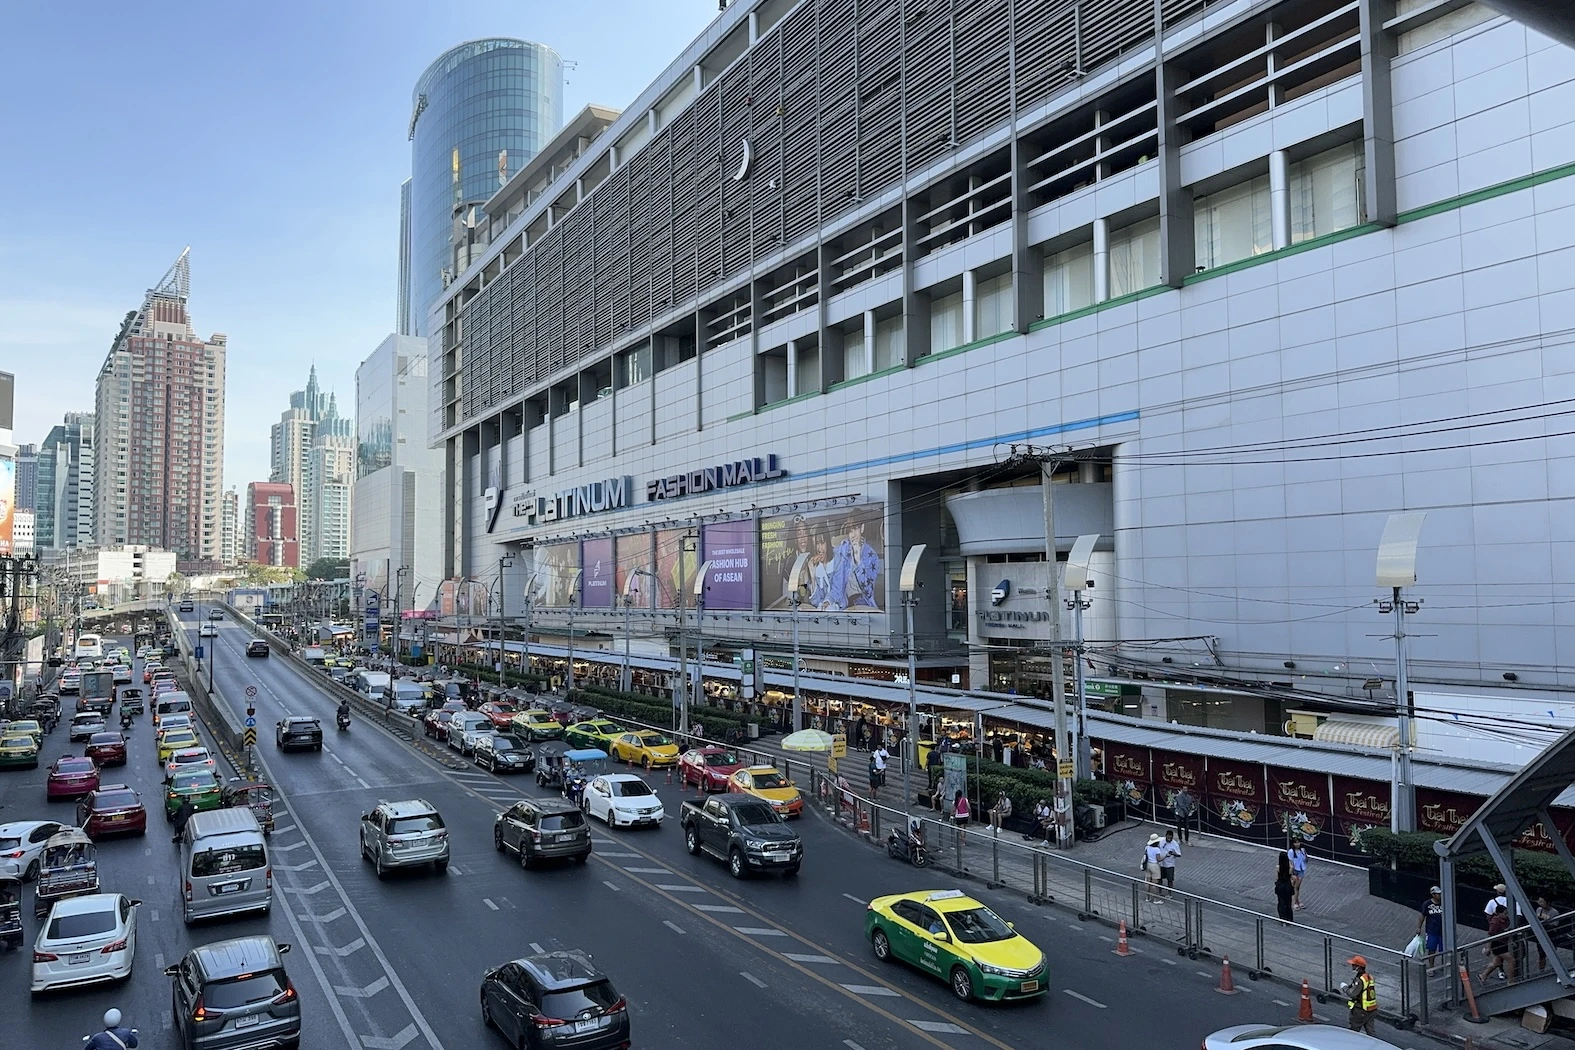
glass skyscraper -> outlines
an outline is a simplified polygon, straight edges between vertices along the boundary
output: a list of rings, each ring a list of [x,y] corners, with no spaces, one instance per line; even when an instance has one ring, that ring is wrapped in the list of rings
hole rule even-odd
[[[409,193],[409,288],[400,330],[425,335],[428,310],[444,286],[444,273],[455,269],[455,232],[474,206],[479,222],[483,204],[560,130],[563,120],[563,62],[550,47],[517,39],[493,38],[465,42],[447,51],[429,66],[415,87],[410,127],[412,171]]]

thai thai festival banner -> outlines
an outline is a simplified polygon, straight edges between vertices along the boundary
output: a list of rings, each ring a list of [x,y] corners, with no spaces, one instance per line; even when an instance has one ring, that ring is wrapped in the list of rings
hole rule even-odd
[[[1152,753],[1152,767],[1155,792],[1154,803],[1162,817],[1172,812],[1175,795],[1183,788],[1187,789],[1196,800],[1200,800],[1205,776],[1205,766],[1202,756],[1155,750]]]
[[[1332,780],[1332,801],[1336,832],[1331,838],[1331,851],[1336,858],[1361,863],[1371,862],[1363,844],[1363,835],[1372,828],[1389,829],[1391,822],[1391,784],[1386,781],[1375,781],[1359,778],[1335,776]]]
[[[704,565],[708,568],[703,591],[705,607],[710,610],[752,610],[754,606],[755,561],[756,557],[755,526],[753,519],[738,519],[706,525],[702,529]]]
[[[1205,809],[1209,826],[1254,841],[1265,840],[1264,829],[1267,816],[1265,812],[1264,769],[1262,764],[1210,757],[1207,761],[1206,791],[1207,800]]]
[[[1320,839],[1329,829],[1332,819],[1332,805],[1328,773],[1279,767],[1267,767],[1268,799],[1272,821],[1280,836],[1286,841],[1299,841],[1311,847],[1321,845]]]
[[[541,596],[540,605],[550,608],[564,608],[579,604],[579,588],[577,582],[577,571],[580,567],[580,544],[575,542],[537,546],[534,551],[535,569],[538,576],[536,585]]]
[[[1144,747],[1108,741],[1092,741],[1102,751],[1104,778],[1116,785],[1120,796],[1127,806],[1144,813],[1152,813],[1152,780],[1149,750]]]
[[[581,584],[584,608],[609,609],[616,603],[613,588],[615,575],[614,546],[611,536],[582,541],[582,563],[583,571]]]
[[[876,502],[826,510],[764,517],[760,524],[761,606],[766,610],[791,608],[791,570],[800,554],[810,555],[801,581],[808,592],[801,607],[805,611],[880,610],[885,608],[884,503]]]

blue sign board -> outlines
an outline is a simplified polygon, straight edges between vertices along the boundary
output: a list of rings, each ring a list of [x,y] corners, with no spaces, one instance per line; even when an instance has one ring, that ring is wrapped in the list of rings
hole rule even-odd
[[[204,656],[204,646],[199,645],[194,648],[194,655],[196,659],[201,660]]]
[[[374,637],[380,633],[380,599],[378,595],[372,594],[367,597],[365,609],[365,618],[364,622],[366,633]]]
[[[245,728],[255,728],[256,724],[256,718],[248,716],[245,720]]]

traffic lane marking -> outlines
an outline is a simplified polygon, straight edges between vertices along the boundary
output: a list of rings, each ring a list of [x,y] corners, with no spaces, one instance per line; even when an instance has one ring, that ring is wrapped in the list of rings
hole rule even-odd
[[[768,987],[767,983],[754,976],[746,971],[740,971],[740,975],[757,987],[763,989]]]
[[[842,988],[856,995],[863,996],[877,996],[902,997],[902,993],[894,989],[881,985],[841,984]]]
[[[1099,1009],[1107,1009],[1106,1005],[1071,988],[1067,988],[1062,990],[1069,996],[1085,1003]]]
[[[663,924],[678,934],[682,935],[686,934],[684,930],[670,920],[663,920]]]
[[[783,952],[783,957],[797,962],[832,965],[841,965],[841,961],[826,955],[806,954]]]

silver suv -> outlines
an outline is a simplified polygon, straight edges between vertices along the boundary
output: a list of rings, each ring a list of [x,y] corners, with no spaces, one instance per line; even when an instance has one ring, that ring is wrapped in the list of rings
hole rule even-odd
[[[450,857],[448,834],[442,817],[430,803],[420,798],[396,802],[380,801],[376,807],[361,817],[360,848],[362,857],[374,863],[379,879],[384,878],[390,869],[431,863],[438,874],[446,872]]]
[[[301,1035],[301,1015],[298,994],[284,968],[281,957],[290,951],[290,944],[276,944],[270,936],[259,935],[214,942],[192,949],[178,964],[167,967],[163,972],[173,979],[173,1017],[181,1046],[187,1050],[216,1050],[243,1047],[296,1047]]]

